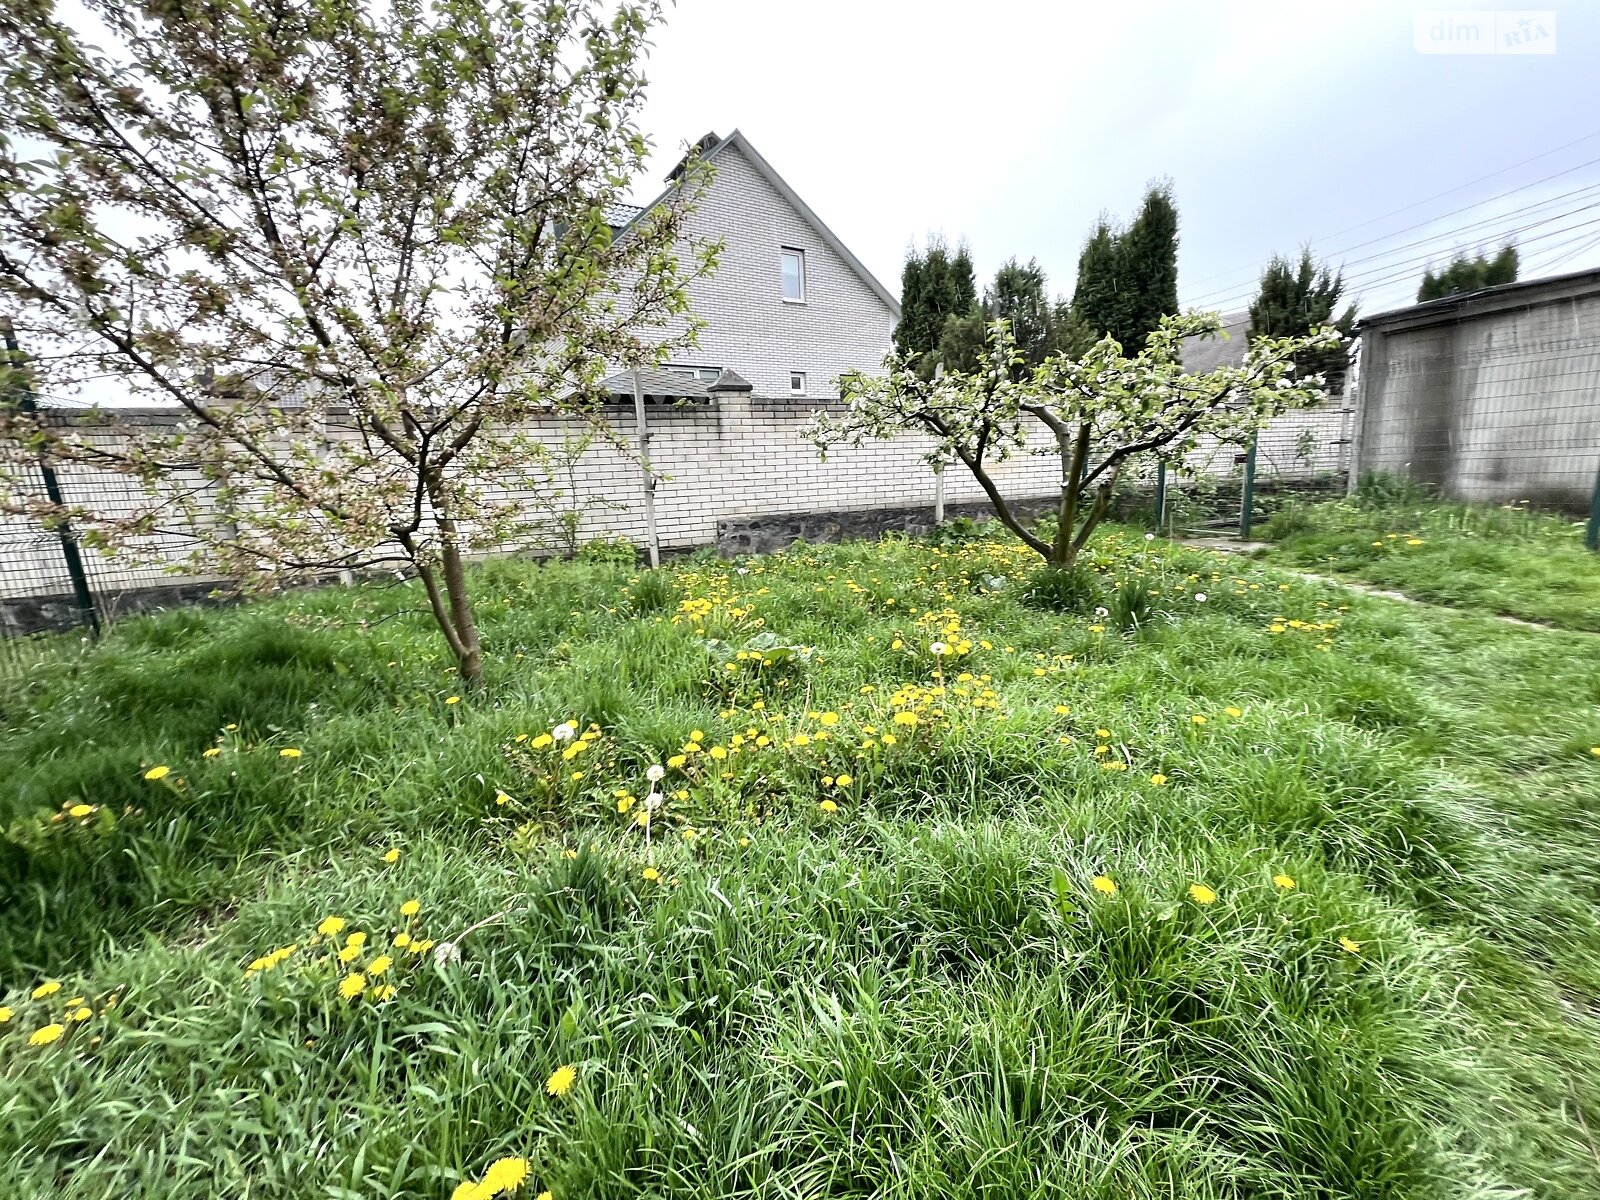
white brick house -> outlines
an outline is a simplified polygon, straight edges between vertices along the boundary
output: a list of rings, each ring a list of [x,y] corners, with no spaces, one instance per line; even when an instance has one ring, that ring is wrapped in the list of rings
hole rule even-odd
[[[703,388],[727,368],[753,385],[755,398],[837,399],[837,378],[848,369],[877,369],[890,346],[899,311],[898,303],[737,130],[725,138],[707,134],[694,149],[715,168],[715,178],[687,224],[690,237],[723,240],[717,271],[690,284],[691,311],[705,321],[697,347],[680,355],[670,370],[685,386],[646,371],[645,388],[654,398],[661,393],[704,397]],[[619,206],[614,218],[620,233],[649,209]],[[631,399],[632,373],[620,372],[606,383],[621,398]]]

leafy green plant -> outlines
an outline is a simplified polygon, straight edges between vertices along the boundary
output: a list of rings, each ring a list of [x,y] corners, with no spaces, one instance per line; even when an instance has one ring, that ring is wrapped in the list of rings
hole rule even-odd
[[[651,614],[665,611],[673,607],[678,595],[671,570],[655,569],[642,572],[630,585],[628,590],[629,602],[636,613]]]
[[[1022,590],[1023,602],[1033,607],[1080,615],[1090,613],[1103,602],[1104,592],[1100,577],[1086,564],[1079,563],[1069,568],[1049,566],[1037,568],[1027,577]]]
[[[1264,541],[1278,542],[1309,532],[1316,527],[1316,521],[1310,506],[1296,500],[1288,500],[1257,528],[1257,532]]]
[[[1109,609],[1109,618],[1116,627],[1123,632],[1136,633],[1148,627],[1157,615],[1156,599],[1147,578],[1140,576],[1123,580],[1114,592]]]
[[[584,543],[576,550],[575,557],[582,562],[633,566],[639,560],[639,548],[625,536],[594,538]]]
[[[816,653],[812,646],[782,643],[776,633],[766,630],[751,637],[738,647],[718,638],[705,639],[704,648],[713,663],[709,681],[713,692],[736,701],[775,696],[789,690]]]

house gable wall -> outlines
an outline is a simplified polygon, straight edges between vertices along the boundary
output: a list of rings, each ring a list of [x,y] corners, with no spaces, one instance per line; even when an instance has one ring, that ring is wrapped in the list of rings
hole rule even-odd
[[[735,141],[715,155],[716,178],[687,225],[691,237],[723,240],[717,271],[690,284],[691,310],[706,322],[696,349],[678,354],[679,361],[733,369],[752,383],[757,396],[780,398],[790,395],[790,371],[806,371],[808,399],[838,397],[837,376],[850,369],[878,370],[891,343],[896,314],[868,284],[751,163]],[[785,302],[781,292],[780,253],[783,248],[800,249],[805,254],[806,282],[804,303]]]

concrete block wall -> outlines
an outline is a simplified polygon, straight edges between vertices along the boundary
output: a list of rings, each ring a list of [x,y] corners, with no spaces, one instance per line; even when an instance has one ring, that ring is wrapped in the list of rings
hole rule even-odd
[[[1580,513],[1588,510],[1600,465],[1600,272],[1587,272],[1385,314],[1362,326],[1359,470],[1406,475],[1456,499],[1502,503],[1523,499]]]

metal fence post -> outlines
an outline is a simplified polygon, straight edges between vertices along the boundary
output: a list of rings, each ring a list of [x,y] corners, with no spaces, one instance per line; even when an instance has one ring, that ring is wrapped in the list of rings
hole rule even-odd
[[[1157,466],[1155,501],[1156,532],[1160,533],[1165,523],[1167,492],[1166,463],[1160,462]]]
[[[1252,527],[1254,490],[1257,450],[1257,441],[1252,437],[1245,457],[1239,532],[1241,540],[1249,538]]]
[[[56,525],[64,561],[73,590],[75,605],[83,622],[89,626],[93,635],[97,637],[102,631],[75,535],[68,520],[63,519]],[[0,333],[3,337],[7,361],[18,373],[18,408],[24,413],[36,413],[37,409],[30,378],[23,368],[26,360],[22,353],[10,317],[0,317]],[[45,452],[40,452],[39,465],[47,499],[54,505],[64,507],[64,501],[57,477]]]
[[[1600,551],[1600,470],[1597,470],[1596,483],[1592,496],[1590,513],[1586,531],[1585,544],[1590,551]]]
[[[935,478],[934,509],[933,523],[936,529],[943,526],[945,515],[945,489],[942,466],[933,467]],[[935,383],[941,379],[945,369],[942,361],[935,365],[934,376]]]
[[[1345,494],[1352,497],[1359,488],[1362,456],[1365,448],[1364,427],[1368,404],[1369,384],[1381,336],[1373,331],[1358,332],[1358,343],[1355,367],[1356,381],[1352,400],[1348,375],[1346,382],[1346,407],[1350,414],[1350,432],[1348,440],[1348,461]]]

